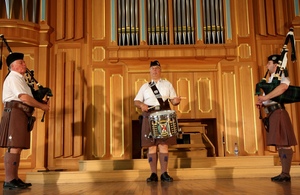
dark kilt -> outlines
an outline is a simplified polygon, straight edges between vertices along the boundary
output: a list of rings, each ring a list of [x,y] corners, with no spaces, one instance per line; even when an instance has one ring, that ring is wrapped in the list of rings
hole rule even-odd
[[[269,121],[269,132],[267,132],[266,136],[266,144],[269,146],[292,146],[297,145],[297,141],[294,132],[290,118],[288,112],[284,109],[278,109],[274,111],[270,114]]]
[[[30,147],[30,131],[28,131],[28,117],[24,111],[20,109],[16,108],[11,108],[10,112],[3,111],[0,126],[0,147],[4,147],[5,148],[9,147],[14,148],[18,148],[29,149]]]
[[[175,136],[169,137],[171,138],[162,139],[158,139],[148,138],[148,136],[150,132],[149,117],[151,113],[152,112],[143,112],[142,133],[141,131],[141,146],[143,147],[147,147],[156,146],[160,144],[174,145],[177,144],[177,137]]]

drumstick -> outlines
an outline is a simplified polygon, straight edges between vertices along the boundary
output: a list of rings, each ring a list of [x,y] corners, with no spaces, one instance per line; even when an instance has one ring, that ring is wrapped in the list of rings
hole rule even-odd
[[[167,97],[163,96],[163,98],[170,99],[171,100],[175,98],[176,97],[170,98],[172,97]],[[185,97],[179,97],[182,99],[188,99]]]
[[[150,106],[152,107],[148,107],[148,110],[153,108],[157,106]]]

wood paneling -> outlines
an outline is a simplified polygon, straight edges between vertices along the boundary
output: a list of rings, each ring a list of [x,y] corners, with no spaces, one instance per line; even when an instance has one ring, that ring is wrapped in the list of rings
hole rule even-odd
[[[59,52],[57,56],[57,63],[55,75],[56,75],[55,79],[56,87],[55,94],[61,94],[55,98],[55,106],[54,110],[55,114],[55,119],[54,126],[53,132],[54,134],[52,140],[53,138],[54,154],[54,158],[62,157],[63,153],[63,131],[64,123],[63,125],[64,111],[63,112],[64,104],[64,97],[65,99],[64,92],[65,82],[64,78],[65,72],[65,55],[67,55],[63,52]]]
[[[84,32],[85,28],[86,28],[84,24],[85,24],[86,18],[86,11],[85,6],[86,6],[84,2],[86,2],[83,0],[76,0],[75,7],[75,30],[74,28],[75,32],[74,39],[77,40],[83,38],[84,38]]]
[[[241,37],[249,37],[250,35],[250,23],[251,21],[249,19],[249,8],[248,10],[250,4],[249,4],[248,0],[244,0],[246,1],[236,1],[235,13],[238,13],[238,19],[237,17],[238,23],[239,25],[237,29],[238,29],[238,36]]]
[[[216,87],[215,82],[217,78],[215,74],[212,70],[212,72],[196,72],[194,75],[194,80],[196,88],[195,91],[195,97],[194,95],[195,101],[195,106],[196,118],[216,118],[216,105],[215,107],[216,101]]]
[[[266,26],[266,20],[265,9],[266,9],[265,5],[265,1],[259,0],[254,0],[254,7],[257,9],[254,12],[257,17],[255,17],[255,25],[257,28],[257,32],[259,35],[263,35],[265,36],[267,35]]]
[[[106,73],[104,69],[93,69],[92,86],[92,106],[91,104],[92,110],[92,120],[88,119],[86,122],[92,122],[91,137],[87,137],[88,143],[91,143],[92,151],[92,156],[97,159],[103,157],[107,154],[107,150],[108,142],[106,130],[109,126],[107,125],[108,111],[109,105],[107,105],[106,97],[107,95],[107,88],[105,82],[106,77]]]
[[[125,131],[124,120],[124,87],[124,80],[122,75],[118,74],[112,74],[110,77],[110,103],[111,101],[110,108],[110,153],[112,157],[114,157],[118,158],[123,156],[124,154],[124,145],[125,147],[124,141],[125,137],[124,136]]]
[[[194,79],[194,75],[195,74],[186,72],[184,73],[174,73],[173,78],[174,76],[173,85],[178,95],[186,98],[187,99],[183,99],[181,103],[175,108],[177,110],[177,114],[178,118],[195,118],[195,98],[194,94],[195,90],[194,85],[195,87]]]
[[[105,1],[91,0],[90,4],[91,6],[90,8],[92,13],[92,17],[90,22],[92,29],[92,39],[95,40],[104,40],[106,36],[106,27],[105,23],[106,19],[106,13],[110,13],[106,8],[106,2],[110,2],[109,1]],[[110,26],[117,25],[115,24],[110,24]]]
[[[243,147],[245,154],[250,155],[257,154],[259,149],[259,137],[261,137],[261,129],[258,129],[256,124],[258,119],[255,114],[259,111],[254,107],[255,103],[255,97],[253,92],[254,90],[254,75],[253,71],[252,64],[243,64],[243,66],[239,67],[239,73],[240,77],[239,81],[240,85],[240,90],[239,96],[241,99],[241,115],[239,120],[240,122],[240,126],[242,135],[240,136],[240,142],[244,143],[239,145],[241,150]],[[242,120],[247,119],[248,120]]]
[[[60,40],[65,38],[65,20],[66,16],[65,7],[66,0],[60,0],[62,1],[57,1],[56,8],[57,12],[56,23],[56,40]]]
[[[56,39],[57,41],[62,40],[76,40],[84,38],[84,31],[86,28],[84,24],[85,24],[85,18],[86,8],[83,0],[64,0],[60,1],[55,1],[54,3],[56,7],[56,10],[51,10],[57,15],[56,20]]]
[[[274,2],[273,0],[265,0],[266,8],[265,10],[266,14],[266,19],[267,19],[266,23],[267,27],[267,31],[268,35],[274,35],[272,36],[276,35],[275,25],[276,25],[275,19],[275,15]]]
[[[77,21],[75,21],[75,0],[66,0],[66,10],[64,10],[65,14],[65,18],[66,26],[65,31],[66,29],[65,36],[65,40],[73,39],[74,37],[75,32],[75,28]]]

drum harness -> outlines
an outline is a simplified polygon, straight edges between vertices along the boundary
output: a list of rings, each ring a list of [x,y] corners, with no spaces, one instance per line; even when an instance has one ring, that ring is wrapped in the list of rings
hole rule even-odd
[[[166,101],[164,102],[160,93],[156,86],[155,82],[149,82],[149,85],[158,101],[159,101],[160,106],[159,109],[156,107],[152,108],[155,110],[166,110],[170,109],[170,106],[168,101]]]

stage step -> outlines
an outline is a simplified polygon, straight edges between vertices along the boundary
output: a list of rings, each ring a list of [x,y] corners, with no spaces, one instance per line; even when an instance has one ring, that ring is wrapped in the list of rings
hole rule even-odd
[[[169,158],[169,169],[186,168],[197,168],[230,167],[247,167],[258,166],[273,166],[275,157],[271,156],[238,156],[236,157],[216,157],[190,158]],[[87,160],[79,161],[79,171],[98,171],[119,170],[149,170],[149,165],[147,159],[133,159],[131,160]],[[158,164],[158,168],[160,168],[159,163]]]
[[[169,164],[169,174],[176,180],[206,179],[229,178],[242,178],[265,177],[271,177],[281,173],[281,166],[273,165],[276,160],[273,156],[251,157],[238,157],[212,157],[193,159],[170,159]],[[95,182],[120,181],[141,181],[145,182],[146,178],[150,175],[149,165],[146,159],[135,159],[131,160],[94,160],[80,161],[80,171],[64,171],[60,172],[56,171],[42,172],[30,172],[26,174],[26,181],[33,183],[72,183]],[[300,177],[300,165],[293,165],[291,169],[291,177]],[[160,170],[158,170],[158,174],[160,174]]]

